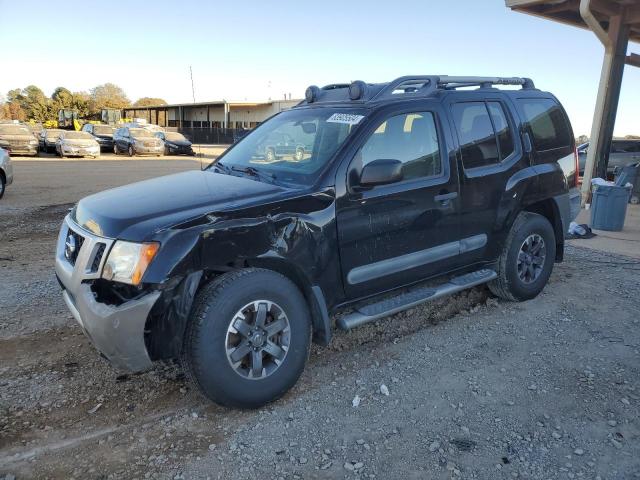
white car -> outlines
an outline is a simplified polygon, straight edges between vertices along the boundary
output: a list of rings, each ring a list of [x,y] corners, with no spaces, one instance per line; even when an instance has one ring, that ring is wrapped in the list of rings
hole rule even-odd
[[[56,143],[56,152],[61,158],[67,156],[77,156],[84,157],[89,156],[95,158],[99,157],[100,153],[100,146],[96,139],[90,134],[88,132],[80,131],[68,131],[64,130],[60,135]]]
[[[2,198],[4,194],[6,186],[11,184],[13,181],[13,169],[10,156],[8,152],[0,147],[0,198]]]

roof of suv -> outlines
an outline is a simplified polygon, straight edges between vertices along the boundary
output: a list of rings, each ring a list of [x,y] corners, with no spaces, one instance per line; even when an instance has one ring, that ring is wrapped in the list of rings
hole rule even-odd
[[[521,86],[522,89],[532,90],[536,87],[530,78],[510,77],[480,77],[422,75],[418,76],[404,76],[387,83],[366,83],[362,81],[355,81],[349,84],[332,84],[322,87],[312,86],[308,87],[305,93],[305,99],[295,107],[322,104],[351,103],[364,104],[370,104],[393,100],[429,97],[438,92],[455,90],[459,88],[468,87],[491,88],[496,85],[510,85]]]

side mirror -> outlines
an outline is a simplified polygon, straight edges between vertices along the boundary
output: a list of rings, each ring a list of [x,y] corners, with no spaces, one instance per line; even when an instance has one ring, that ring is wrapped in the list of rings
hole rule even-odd
[[[402,166],[402,162],[395,159],[377,159],[367,164],[363,167],[359,182],[359,186],[364,187],[372,187],[378,185],[382,185],[394,183],[403,179]]]
[[[301,124],[302,129],[305,134],[312,134],[316,133],[316,124],[311,122],[306,122]]]

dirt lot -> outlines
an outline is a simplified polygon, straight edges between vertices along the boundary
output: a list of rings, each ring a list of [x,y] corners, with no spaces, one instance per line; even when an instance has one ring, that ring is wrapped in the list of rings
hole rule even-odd
[[[483,287],[348,333],[338,332],[330,348],[314,348],[303,379],[285,398],[265,408],[250,412],[226,410],[207,403],[191,391],[176,365],[160,365],[150,372],[133,376],[121,375],[99,358],[64,307],[52,268],[54,243],[61,220],[73,203],[91,192],[140,179],[199,167],[191,160],[124,160],[112,161],[19,161],[15,163],[16,180],[0,203],[0,478],[105,479],[278,478],[481,479],[523,478],[546,479],[640,479],[640,261],[574,247],[568,249],[566,262],[556,266],[550,284],[538,299],[520,304],[497,302]]]

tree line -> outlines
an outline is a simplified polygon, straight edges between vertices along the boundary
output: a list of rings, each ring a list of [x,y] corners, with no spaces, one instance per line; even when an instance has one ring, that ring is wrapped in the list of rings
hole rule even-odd
[[[64,87],[57,87],[49,97],[38,87],[34,85],[10,90],[3,101],[0,95],[0,119],[41,122],[54,121],[58,119],[58,111],[62,109],[69,109],[77,111],[79,118],[99,118],[101,110],[107,108],[121,109],[126,107],[135,106],[166,105],[166,101],[159,98],[143,97],[132,103],[122,88],[112,83],[106,83],[97,86],[87,91],[73,92]]]

